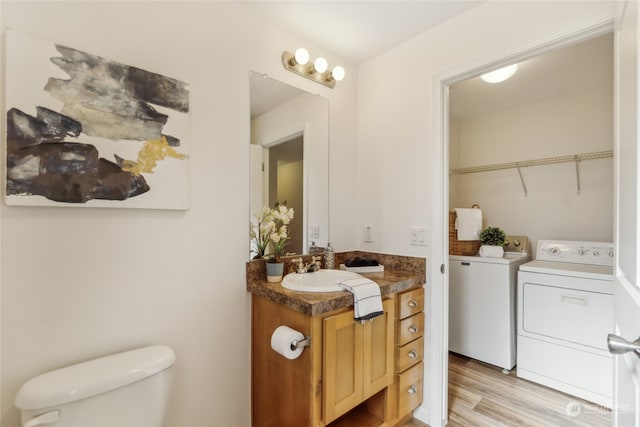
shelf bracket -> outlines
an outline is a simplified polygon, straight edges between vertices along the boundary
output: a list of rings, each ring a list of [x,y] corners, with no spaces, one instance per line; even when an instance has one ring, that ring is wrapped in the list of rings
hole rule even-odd
[[[574,158],[576,171],[577,189],[577,194],[580,195],[581,187],[580,183],[579,164],[580,160],[578,155],[575,155]]]
[[[525,197],[528,197],[527,189],[525,184],[521,170],[520,166],[517,161],[515,164],[515,165],[517,169],[521,182],[524,192]]]

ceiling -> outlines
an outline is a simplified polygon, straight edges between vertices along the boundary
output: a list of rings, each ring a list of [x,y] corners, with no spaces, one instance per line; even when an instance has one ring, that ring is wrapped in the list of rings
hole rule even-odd
[[[348,1],[252,1],[236,0],[261,16],[327,50],[359,64],[483,3],[483,1],[460,1],[404,0],[382,1],[372,0]],[[478,77],[453,85],[450,92],[450,112],[453,117],[461,119],[536,102],[552,97],[566,95],[601,85],[612,84],[613,40],[610,34],[571,46],[554,50],[532,59],[520,63],[517,73],[507,81],[497,84],[486,83]],[[299,89],[266,78],[259,84],[252,83],[251,93],[253,117],[300,94]],[[300,46],[283,46],[283,49],[294,49]]]
[[[271,1],[255,1],[235,0],[260,16],[265,17],[277,25],[332,53],[342,57],[357,65],[386,51],[484,2],[479,0],[471,1],[445,0],[447,1],[425,0],[412,1],[408,0],[375,0]],[[253,73],[251,80],[251,119],[302,94],[301,90],[266,77],[262,79]],[[292,50],[301,46],[285,46],[282,48]]]
[[[567,47],[556,49],[518,64],[518,69],[515,75],[506,81],[495,84],[486,83],[479,76],[450,86],[450,113],[454,118],[463,119],[517,107],[521,105],[536,103],[552,98],[564,96],[600,87],[613,86],[613,34],[607,34]]]
[[[366,0],[352,1],[348,0],[318,1],[254,1],[236,0],[240,3],[252,9],[262,17],[265,17],[281,27],[334,54],[338,55],[351,63],[357,65],[433,28],[480,4],[485,1],[433,0]],[[300,46],[283,46],[283,49],[294,50]]]

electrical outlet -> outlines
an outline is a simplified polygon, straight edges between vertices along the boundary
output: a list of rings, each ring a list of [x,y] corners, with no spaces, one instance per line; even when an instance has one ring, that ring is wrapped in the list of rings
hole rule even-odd
[[[309,239],[319,239],[319,233],[320,235],[319,229],[319,225],[310,225],[309,229],[310,229],[309,233],[310,235]]]
[[[374,241],[373,232],[373,226],[371,225],[365,225],[364,228],[364,236],[363,241],[366,242],[370,243]]]
[[[418,246],[426,246],[426,228],[424,227],[414,226],[409,228],[410,234],[410,244]]]

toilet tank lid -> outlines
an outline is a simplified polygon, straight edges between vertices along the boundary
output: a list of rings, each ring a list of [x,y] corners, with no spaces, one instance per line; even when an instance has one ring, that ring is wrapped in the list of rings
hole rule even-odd
[[[45,373],[29,380],[20,389],[16,397],[15,404],[20,409],[28,410],[46,408],[79,400],[112,390],[143,379],[171,367],[175,361],[175,353],[170,347],[163,345],[155,345],[110,355],[87,361]]]

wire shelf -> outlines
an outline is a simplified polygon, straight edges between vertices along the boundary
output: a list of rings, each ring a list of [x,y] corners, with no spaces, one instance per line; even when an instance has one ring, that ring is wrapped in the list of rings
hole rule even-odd
[[[580,194],[580,186],[579,161],[609,158],[613,158],[613,150],[604,151],[561,156],[515,162],[502,163],[496,164],[454,169],[449,170],[451,175],[457,175],[473,173],[493,171],[509,169],[517,169],[518,171],[525,195],[527,197],[527,189],[521,172],[521,168],[571,162],[575,163],[576,171],[577,189],[577,193]]]

